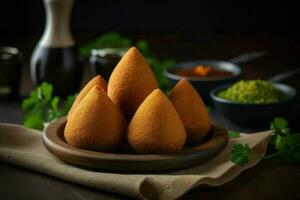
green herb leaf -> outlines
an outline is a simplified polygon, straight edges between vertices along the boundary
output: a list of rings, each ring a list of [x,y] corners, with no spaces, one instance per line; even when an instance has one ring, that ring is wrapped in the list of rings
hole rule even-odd
[[[32,115],[32,116],[27,117],[24,122],[24,126],[30,128],[34,129],[38,129],[42,130],[43,128],[43,120],[40,116],[36,115],[37,116]]]
[[[207,111],[209,114],[212,110],[212,107],[208,106],[206,106]]]
[[[29,112],[28,111],[32,110],[36,103],[37,103],[38,99],[34,98],[27,98],[29,99],[25,99],[22,103],[22,108],[25,112]]]
[[[240,132],[232,130],[229,130],[228,133],[229,138],[236,138],[240,136]]]
[[[75,96],[73,95],[69,95],[71,96],[68,96],[62,108],[62,113],[63,115],[67,115],[72,106],[72,105],[75,100]]]
[[[234,144],[232,148],[231,157],[231,161],[237,165],[241,166],[245,166],[248,162],[249,158],[250,155],[251,157],[252,151],[248,144]]]
[[[136,45],[136,46],[140,51],[145,53],[146,54],[150,53],[152,51],[149,51],[149,47],[148,43],[144,40],[141,40],[137,42]],[[149,56],[154,56],[152,55],[151,55]]]
[[[55,96],[55,98],[54,96],[51,102],[51,107],[54,111],[58,111],[59,107],[58,109],[59,97]]]
[[[262,157],[253,153],[246,145],[236,144],[233,147],[231,157],[232,162],[242,166],[246,164],[249,156],[256,156],[263,159],[269,159],[278,156],[282,159],[290,163],[300,163],[300,134],[291,133],[290,129],[288,126],[288,121],[281,117],[277,117],[271,122],[270,126],[273,131],[274,129],[274,134],[271,139],[269,147],[275,151],[274,153]]]
[[[55,96],[54,96],[51,101],[49,110],[48,111],[48,121],[51,122],[60,117],[61,115],[61,111],[60,113],[58,105],[59,103],[59,97]]]
[[[52,96],[53,86],[50,84],[46,82],[43,82],[39,88],[41,89],[42,94],[46,101],[50,101]]]
[[[56,96],[52,96],[53,88],[51,84],[45,82],[33,90],[27,98],[23,100],[22,104],[22,108],[24,112],[24,126],[30,128],[39,129],[43,129],[43,122],[51,122],[60,117],[66,114],[69,110],[73,102],[74,97],[70,96],[67,98],[65,105],[62,106],[62,110],[60,107],[60,98]]]
[[[279,134],[283,136],[289,134],[290,130],[290,128],[288,126],[288,121],[285,119],[281,117],[276,117],[270,125],[270,128],[275,131],[275,134]]]
[[[30,98],[34,99],[38,99],[38,93],[37,89],[38,88],[34,89],[30,92]]]
[[[280,154],[280,157],[286,161],[293,163],[299,163],[300,161],[300,134],[289,134],[291,135],[283,136],[285,137],[279,135],[276,141],[276,145],[275,147]]]
[[[282,159],[288,162],[293,163],[300,163],[300,134],[291,133],[291,131],[288,125],[288,121],[285,119],[281,117],[277,117],[272,121],[270,126],[273,131],[274,129],[274,134],[272,138],[270,143],[272,147],[276,150],[280,157]]]

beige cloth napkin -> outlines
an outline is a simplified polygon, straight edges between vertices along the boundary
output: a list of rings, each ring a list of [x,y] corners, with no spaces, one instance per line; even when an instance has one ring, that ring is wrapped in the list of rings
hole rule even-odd
[[[0,160],[55,177],[75,183],[106,191],[113,192],[141,199],[157,199],[166,200],[175,199],[181,196],[188,191],[200,185],[219,186],[233,179],[246,169],[252,167],[260,161],[254,158],[250,161],[248,165],[244,167],[235,166],[230,160],[230,153],[232,145],[236,143],[248,143],[255,152],[262,155],[265,153],[268,141],[271,131],[260,132],[253,134],[241,134],[240,138],[231,139],[224,151],[214,158],[203,164],[191,168],[169,173],[159,174],[123,174],[96,172],[83,169],[66,164],[59,160],[46,150],[42,142],[42,133],[34,130],[28,129],[18,125],[8,124],[0,124]]]

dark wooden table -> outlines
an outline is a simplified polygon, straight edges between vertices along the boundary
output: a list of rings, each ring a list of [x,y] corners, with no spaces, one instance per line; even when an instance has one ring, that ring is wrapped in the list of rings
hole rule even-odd
[[[206,58],[215,59],[228,59],[236,56],[248,51],[265,49],[269,51],[269,55],[264,58],[249,62],[242,65],[243,73],[243,78],[261,78],[266,79],[278,73],[292,68],[296,68],[300,66],[299,60],[300,42],[299,38],[291,35],[248,34],[228,33],[216,34],[218,33],[204,33],[196,32],[182,34],[178,33],[166,34],[131,34],[132,37],[136,39],[144,38],[148,40],[153,48],[160,56],[174,58],[178,60],[202,59]],[[244,172],[232,181],[216,188],[195,188],[180,199],[254,199],[258,200],[275,199],[300,199],[300,192],[298,191],[300,184],[300,169],[299,165],[288,164],[276,159],[262,161],[256,166]],[[70,199],[74,200],[93,199],[128,199],[127,197],[96,190],[67,182],[12,165],[4,162],[0,162],[0,193],[1,199],[50,199]],[[32,50],[38,39],[36,36],[6,36],[0,38],[0,44],[19,47],[24,53],[26,62],[24,67],[22,81],[22,95],[26,95],[32,86],[29,76],[28,64]],[[0,102],[0,122],[17,123],[22,123],[22,114],[20,100],[6,102]],[[298,121],[300,108],[298,95],[293,113],[290,113],[290,121],[293,129],[298,131],[300,130]],[[300,88],[300,77],[296,76],[284,82],[295,87],[299,92]],[[77,40],[81,44],[92,38],[93,34],[78,35]],[[86,73],[86,80],[92,74]]]

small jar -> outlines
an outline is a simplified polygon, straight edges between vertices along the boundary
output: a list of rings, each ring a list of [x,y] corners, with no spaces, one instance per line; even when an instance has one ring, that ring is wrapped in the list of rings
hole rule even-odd
[[[22,54],[17,48],[11,47],[0,47],[0,99],[2,100],[15,99],[20,96],[19,95],[19,91],[21,78],[22,64]]]
[[[113,47],[111,48],[92,49],[90,59],[89,58],[90,64],[92,69],[95,74],[99,74],[107,81],[108,81],[111,74],[117,64],[128,49],[129,48],[123,48]]]

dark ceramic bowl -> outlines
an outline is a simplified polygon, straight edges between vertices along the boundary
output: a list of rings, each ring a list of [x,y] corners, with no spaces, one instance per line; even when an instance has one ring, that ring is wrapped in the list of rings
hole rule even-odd
[[[276,117],[287,117],[290,112],[292,108],[293,101],[296,95],[296,90],[288,85],[276,83],[273,83],[273,85],[287,95],[287,98],[283,100],[277,102],[260,104],[241,103],[235,102],[221,98],[217,96],[220,92],[230,87],[233,84],[229,84],[221,86],[212,90],[210,94],[212,99],[213,99],[214,105],[219,114],[223,117],[224,120],[235,126],[239,127],[243,127],[253,129],[262,129],[269,128],[269,124]]]
[[[183,78],[186,78],[193,86],[198,92],[202,98],[205,104],[209,105],[213,104],[209,94],[211,90],[218,86],[226,84],[233,83],[240,79],[241,70],[240,67],[232,63],[224,61],[206,60],[197,60],[195,61],[191,61],[179,63],[174,66],[167,69],[164,73],[165,75],[168,79],[172,87],[179,81]],[[198,65],[204,65],[209,66],[216,69],[228,71],[232,73],[232,75],[230,76],[214,78],[207,78],[189,77],[185,77],[175,74],[176,70],[180,69],[181,68],[192,68]]]
[[[95,74],[100,74],[107,81],[108,81],[111,74],[115,67],[126,52],[129,48],[117,47],[112,47],[110,48],[109,48],[92,49],[90,59],[89,58],[90,64],[92,69]]]

